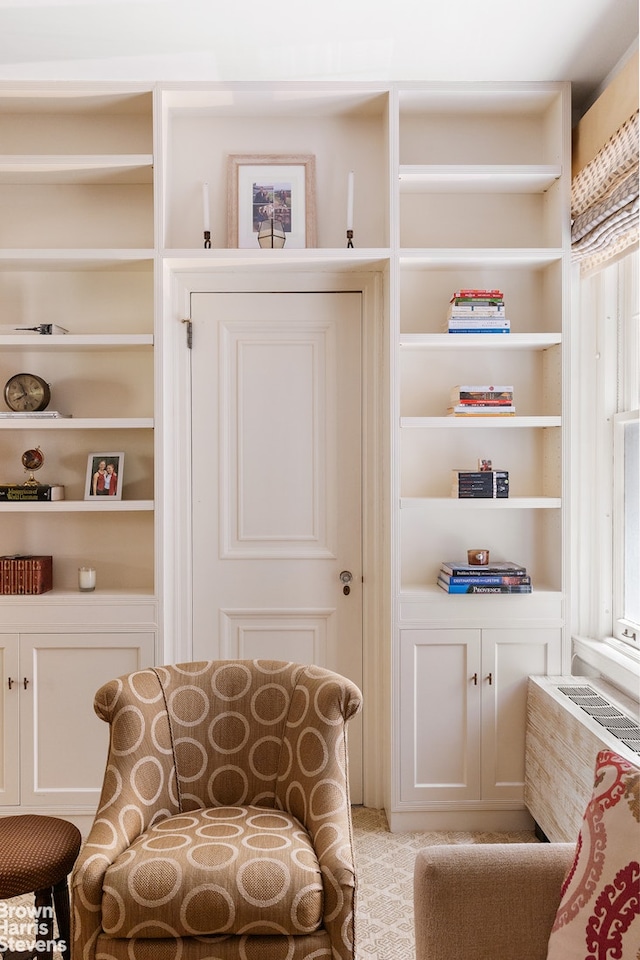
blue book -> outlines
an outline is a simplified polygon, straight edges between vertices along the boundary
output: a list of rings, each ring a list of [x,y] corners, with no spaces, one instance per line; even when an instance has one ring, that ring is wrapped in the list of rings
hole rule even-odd
[[[449,584],[439,578],[437,582],[439,587],[449,594],[517,594],[532,593],[532,588],[531,584],[508,585],[507,584],[497,585],[471,584]]]

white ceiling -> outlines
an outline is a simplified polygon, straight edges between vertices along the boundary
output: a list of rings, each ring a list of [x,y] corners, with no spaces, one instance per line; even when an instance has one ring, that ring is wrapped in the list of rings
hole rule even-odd
[[[0,79],[250,80],[315,79],[366,80],[572,80],[576,102],[585,103],[638,39],[638,0],[483,0],[301,0],[0,0]]]

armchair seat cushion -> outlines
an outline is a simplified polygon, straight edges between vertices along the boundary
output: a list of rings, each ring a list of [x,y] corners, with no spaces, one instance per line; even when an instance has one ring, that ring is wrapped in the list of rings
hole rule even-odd
[[[202,809],[179,814],[160,820],[140,835],[106,870],[102,898],[102,928],[110,937],[143,939],[219,935],[307,935],[320,927],[323,919],[323,883],[317,857],[308,834],[297,819],[288,812],[248,805]]]

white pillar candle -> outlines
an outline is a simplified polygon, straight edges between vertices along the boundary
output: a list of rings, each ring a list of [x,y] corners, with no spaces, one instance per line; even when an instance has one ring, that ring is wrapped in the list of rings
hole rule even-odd
[[[354,172],[350,171],[348,175],[347,211],[347,230],[353,230],[353,219],[354,197]]]
[[[209,210],[210,206],[209,199],[209,186],[208,182],[203,182],[203,227],[204,231],[210,231],[210,214]]]
[[[80,567],[78,570],[78,583],[80,591],[94,591],[96,584],[96,569],[89,567]]]

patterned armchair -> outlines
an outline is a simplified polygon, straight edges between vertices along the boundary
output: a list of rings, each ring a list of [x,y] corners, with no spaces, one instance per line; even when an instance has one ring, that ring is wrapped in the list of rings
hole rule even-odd
[[[75,866],[72,881],[73,960],[321,960],[353,960],[355,877],[348,784],[346,722],[361,709],[361,693],[352,682],[319,667],[274,661],[201,661],[147,669],[108,682],[95,695],[95,710],[110,726],[110,746],[101,798],[95,820]]]

